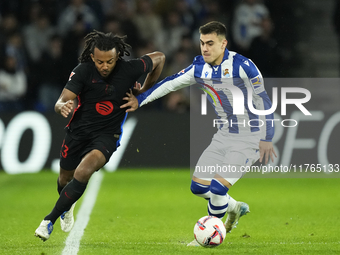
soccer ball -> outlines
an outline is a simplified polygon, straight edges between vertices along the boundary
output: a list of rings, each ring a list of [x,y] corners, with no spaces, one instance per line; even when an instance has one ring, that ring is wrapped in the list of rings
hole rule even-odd
[[[215,247],[221,244],[225,238],[226,234],[226,230],[224,225],[222,221],[218,218],[213,216],[204,216],[198,220],[194,227],[194,235],[196,240],[201,246],[211,248]]]

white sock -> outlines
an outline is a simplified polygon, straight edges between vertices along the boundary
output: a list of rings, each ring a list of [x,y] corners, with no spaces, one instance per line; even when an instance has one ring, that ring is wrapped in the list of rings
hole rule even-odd
[[[236,206],[236,203],[237,201],[231,197],[231,196],[227,194],[226,196],[228,197],[228,202],[227,213],[233,212]]]

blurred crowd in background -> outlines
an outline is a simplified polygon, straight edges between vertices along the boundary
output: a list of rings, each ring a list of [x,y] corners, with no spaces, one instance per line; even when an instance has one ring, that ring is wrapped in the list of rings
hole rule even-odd
[[[42,112],[52,112],[55,104],[72,70],[78,63],[78,58],[83,48],[83,37],[94,29],[121,35],[127,35],[126,42],[131,45],[131,59],[156,50],[164,52],[166,56],[166,63],[161,78],[178,72],[191,64],[194,57],[200,54],[198,27],[210,21],[217,20],[224,23],[228,29],[228,49],[233,50],[253,60],[261,71],[264,77],[292,77],[290,70],[299,66],[299,58],[294,49],[298,39],[296,28],[298,21],[294,8],[298,1],[288,0],[284,1],[238,0],[0,0],[0,112],[16,112],[24,110],[34,110]],[[189,90],[182,90],[170,94],[162,100],[157,100],[151,107],[157,109],[169,111],[184,112],[189,110]]]

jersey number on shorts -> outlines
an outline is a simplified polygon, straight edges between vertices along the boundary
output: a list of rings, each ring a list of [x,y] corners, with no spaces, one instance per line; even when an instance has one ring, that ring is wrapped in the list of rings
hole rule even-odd
[[[65,158],[67,157],[67,153],[69,149],[67,145],[65,145],[65,140],[64,140],[62,145],[61,152],[62,157]]]

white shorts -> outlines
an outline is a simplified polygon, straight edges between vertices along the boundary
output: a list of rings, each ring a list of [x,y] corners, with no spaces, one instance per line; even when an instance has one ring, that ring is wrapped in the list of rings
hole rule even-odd
[[[246,166],[250,166],[256,162],[260,158],[259,147],[260,137],[258,134],[245,136],[233,135],[224,130],[219,130],[213,137],[212,141],[202,154],[197,163],[193,175],[194,176],[200,179],[210,181],[217,174],[222,177],[232,185],[234,184],[245,174],[244,170]]]

